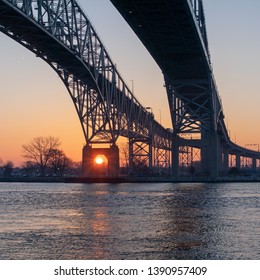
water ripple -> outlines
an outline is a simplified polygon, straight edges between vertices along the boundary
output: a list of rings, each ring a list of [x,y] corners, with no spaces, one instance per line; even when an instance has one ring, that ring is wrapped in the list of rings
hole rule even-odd
[[[0,259],[260,259],[259,245],[260,241],[260,190],[258,184],[250,183],[208,184],[173,184],[169,183],[159,184],[52,184],[0,183]]]

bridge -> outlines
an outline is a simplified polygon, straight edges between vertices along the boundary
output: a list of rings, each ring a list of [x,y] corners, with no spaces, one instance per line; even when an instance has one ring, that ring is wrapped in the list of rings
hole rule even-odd
[[[230,140],[224,121],[224,115],[213,73],[208,45],[205,19],[202,0],[129,0],[111,0],[112,4],[116,7],[140,39],[163,72],[172,121],[173,129],[166,129],[154,119],[154,114],[141,104],[124,81],[86,15],[76,0],[0,0],[0,30],[45,61],[59,75],[72,99],[82,127],[86,142],[83,152],[83,177],[96,176],[95,157],[100,154],[107,158],[107,169],[103,176],[118,177],[119,163],[119,150],[117,144],[120,137],[127,138],[129,145],[129,172],[133,174],[143,167],[147,167],[150,174],[156,170],[162,171],[176,179],[184,175],[197,173],[198,175],[214,178],[226,174],[232,166],[238,170],[248,166],[252,175],[260,164],[260,153],[236,145]],[[106,144],[110,148],[103,148]]]

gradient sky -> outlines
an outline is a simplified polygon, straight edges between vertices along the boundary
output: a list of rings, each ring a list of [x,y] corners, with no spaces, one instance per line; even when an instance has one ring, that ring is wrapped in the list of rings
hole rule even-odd
[[[60,137],[63,149],[68,156],[74,160],[81,161],[81,151],[85,142],[74,106],[64,86],[56,74],[46,63],[5,35],[0,32],[0,71],[1,75],[0,94],[0,158],[5,161],[11,160],[16,164],[23,162],[21,145],[29,142],[33,137],[50,135]],[[246,144],[260,144],[260,130],[257,126],[260,122],[260,76],[260,35],[259,31],[260,21],[259,15],[260,7],[260,0],[204,0],[209,44],[215,77],[223,104],[226,123],[230,131],[231,139],[242,146]],[[167,127],[171,127],[168,103],[162,77],[160,70],[142,45],[112,5],[109,0],[79,0],[81,5],[89,17],[106,48],[127,84],[131,87],[133,82],[135,95],[143,105],[152,107],[158,121],[161,113],[162,124]]]

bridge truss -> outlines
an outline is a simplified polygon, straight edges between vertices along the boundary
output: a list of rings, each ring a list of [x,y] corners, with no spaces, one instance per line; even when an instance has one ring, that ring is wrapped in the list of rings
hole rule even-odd
[[[160,166],[169,165],[168,154],[171,150],[172,142],[171,132],[163,127],[154,119],[153,114],[140,104],[124,81],[90,22],[82,9],[75,0],[0,0],[0,30],[7,35],[34,53],[50,65],[57,73],[68,90],[76,109],[84,134],[87,146],[94,144],[104,144],[115,145],[120,135],[129,138],[130,165],[134,167],[135,163],[152,165],[157,162]],[[162,158],[165,159],[162,165]]]
[[[207,37],[205,17],[202,0],[164,0],[160,1],[132,0],[110,0],[128,23],[162,70],[164,76],[173,126],[173,137],[172,160],[173,174],[176,179],[180,176],[181,166],[194,164],[194,157],[192,153],[199,154],[200,165],[198,169],[200,173],[206,176],[215,177],[227,173],[230,167],[228,159],[231,155],[236,158],[236,166],[239,170],[242,166],[241,161],[245,158],[251,159],[253,171],[257,165],[255,161],[259,162],[260,153],[240,147],[230,141],[224,121],[224,113],[212,69]]]

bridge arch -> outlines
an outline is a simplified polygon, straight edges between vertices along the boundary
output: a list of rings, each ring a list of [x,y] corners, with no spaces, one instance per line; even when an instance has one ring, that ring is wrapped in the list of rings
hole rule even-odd
[[[49,64],[58,75],[63,82],[71,97],[79,117],[86,141],[87,142],[92,139],[97,131],[93,131],[91,136],[89,135],[89,131],[86,131],[86,120],[84,120],[84,116],[86,108],[84,97],[87,95],[85,91],[92,90],[92,96],[94,91],[95,99],[100,101],[98,105],[101,112],[102,110],[103,126],[105,122],[104,119],[109,120],[109,115],[108,108],[105,104],[104,91],[100,88],[104,82],[93,75],[96,75],[94,68],[92,69],[85,61],[78,57],[76,58],[78,59],[70,58],[72,63],[77,60],[78,67],[82,64],[81,68],[86,76],[85,81],[80,76],[79,71],[76,75],[70,70],[71,65],[66,65],[62,63],[61,58],[57,56],[60,63],[57,63],[57,59],[50,49],[56,44],[57,51],[63,52],[64,56],[78,56],[76,53],[61,42],[56,42],[58,37],[51,33],[47,34],[50,30],[44,28],[44,24],[51,25],[51,24],[48,20],[47,23],[39,22],[44,19],[38,17],[38,22],[33,22],[33,26],[29,26],[32,20],[35,10],[43,9],[44,3],[45,2],[45,13],[49,2],[44,0],[42,4],[36,4],[37,2],[27,0],[24,5],[17,1],[6,1],[6,3],[10,2],[11,4],[16,6],[18,11],[15,18],[21,21],[28,21],[27,29],[35,29],[33,32],[45,33],[44,35],[40,34],[39,36],[45,37],[44,41],[37,44],[38,37],[37,33],[34,37],[25,39],[27,30],[22,31],[25,35],[19,36],[19,27],[14,23],[7,26],[2,26],[0,30],[7,35],[34,53],[39,57]],[[97,39],[94,31],[88,21],[88,28],[97,44]],[[49,10],[49,17],[54,17],[54,12],[59,12],[58,7],[57,10]],[[1,12],[6,13],[12,11],[12,8],[2,7],[0,9],[9,9]],[[111,122],[107,121],[109,128],[109,132],[113,131],[111,124]],[[111,141],[115,142],[115,136],[111,135]],[[27,15],[19,15],[21,11]],[[31,5],[39,5],[38,7],[34,7]],[[99,44],[96,48],[100,48],[100,41]],[[9,17],[14,17],[14,11],[13,14]],[[55,29],[55,26],[50,27]]]
[[[45,0],[41,1],[31,0],[18,1],[14,0],[0,0],[0,30],[7,35],[34,53],[50,65],[64,83],[71,97],[77,112],[87,144],[104,143],[115,144],[119,136],[131,138],[149,138],[155,136],[160,139],[157,144],[150,140],[151,145],[158,145],[163,142],[163,146],[170,150],[171,134],[151,117],[151,113],[146,110],[134,96],[123,80],[109,56],[88,19],[75,0]]]

